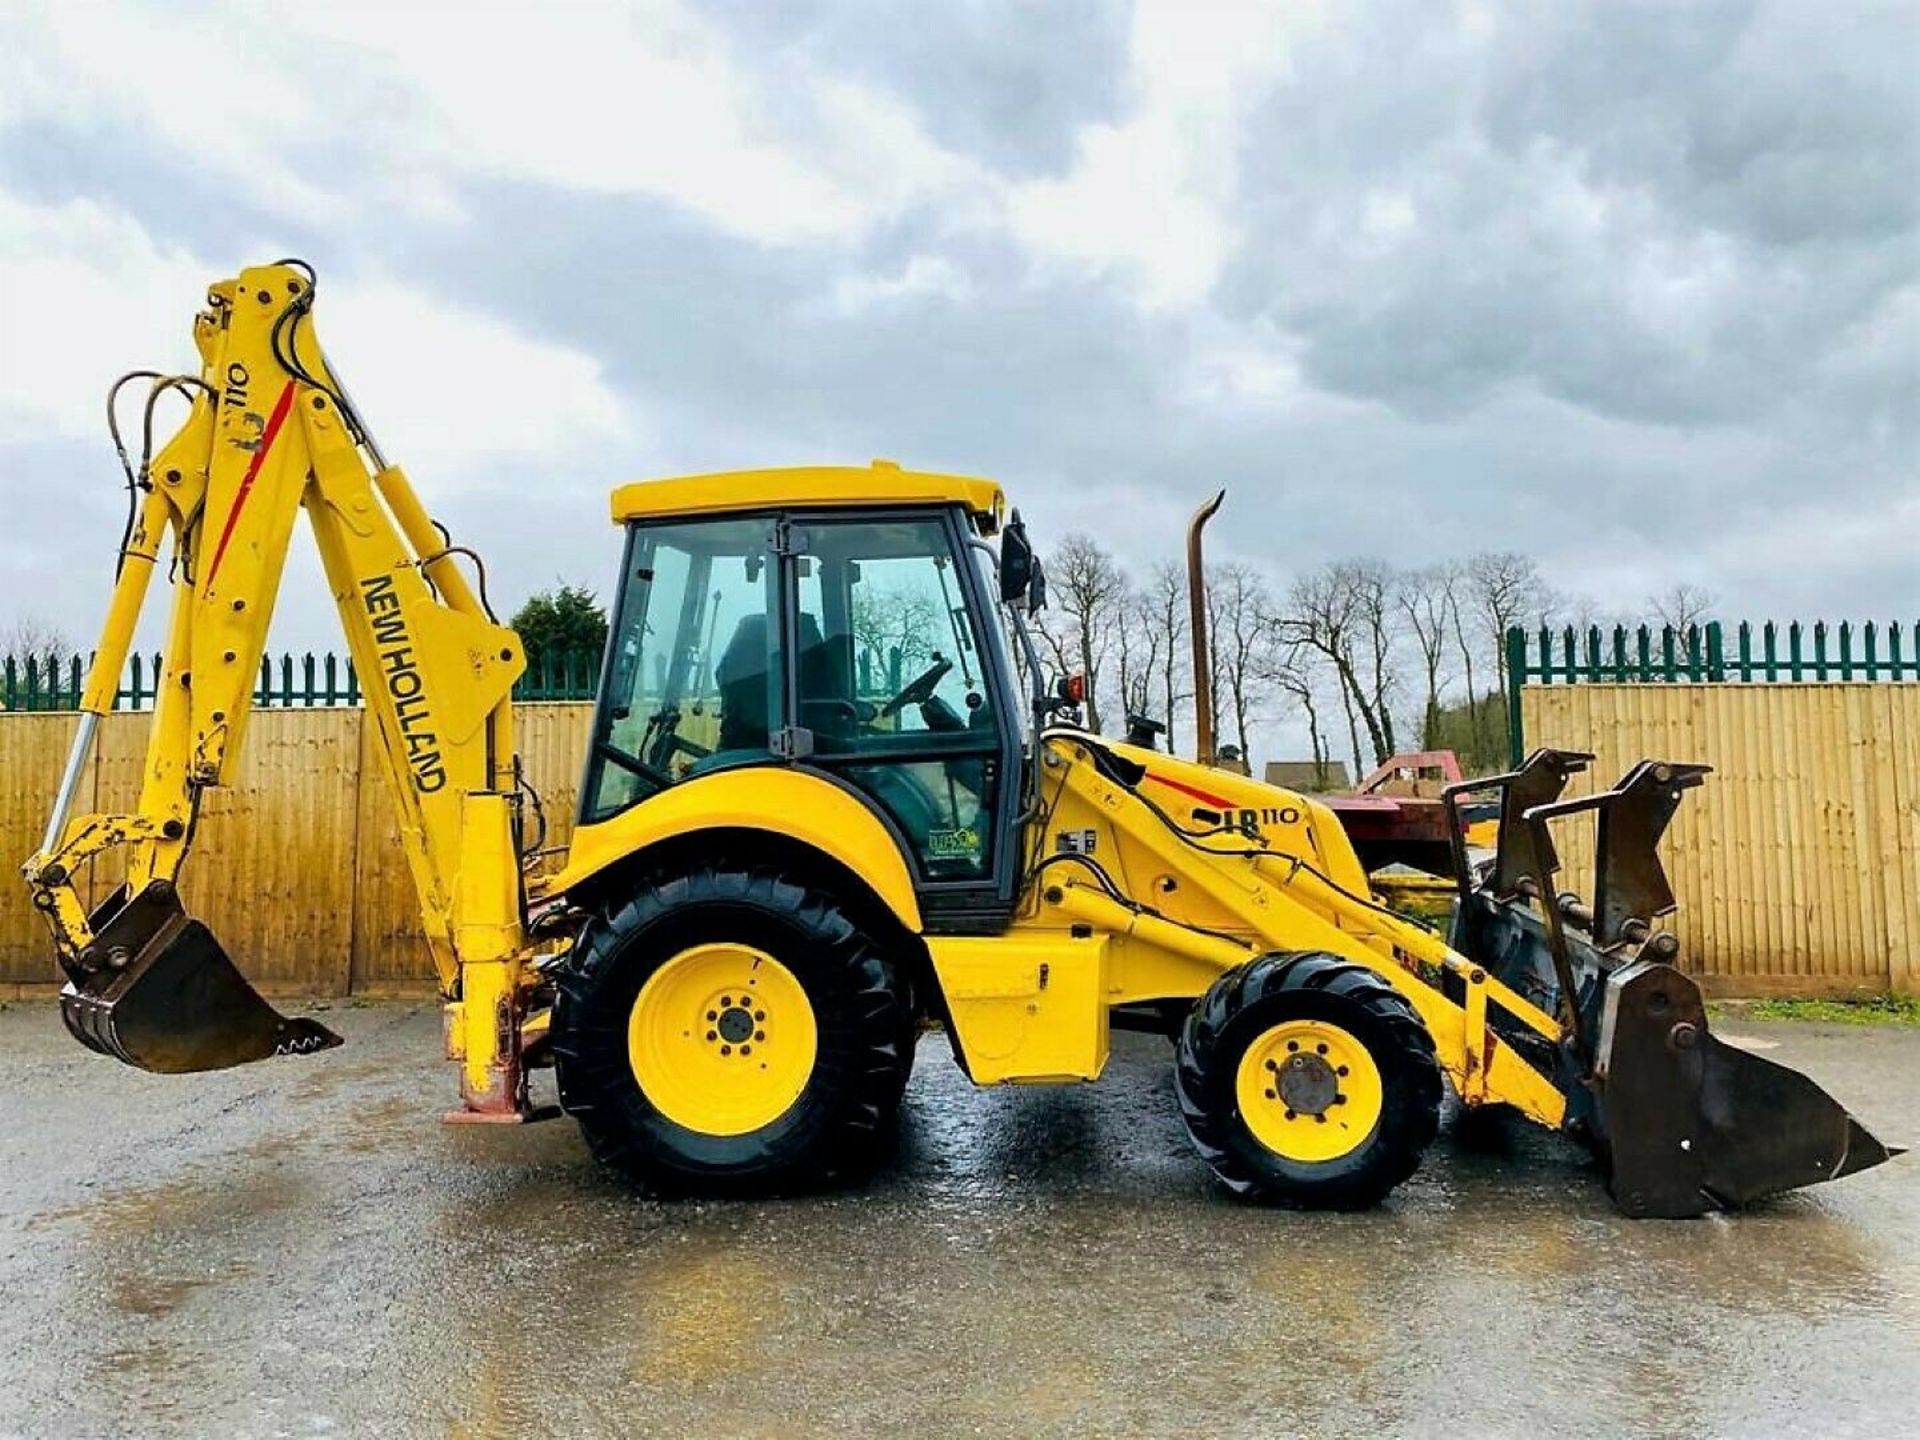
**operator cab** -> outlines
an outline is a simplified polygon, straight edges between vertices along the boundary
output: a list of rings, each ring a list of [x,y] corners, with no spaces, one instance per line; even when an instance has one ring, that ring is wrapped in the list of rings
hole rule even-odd
[[[1018,859],[1010,842],[1020,771],[1020,707],[993,603],[994,582],[973,536],[994,530],[998,507],[981,513],[971,491],[920,500],[918,477],[877,469],[848,472],[882,493],[822,484],[817,503],[742,513],[715,476],[713,514],[641,514],[632,519],[583,789],[582,823],[596,823],[699,776],[745,766],[802,765],[853,791],[889,825],[909,859],[930,925],[943,916],[957,929],[1004,922]],[[777,474],[786,493],[815,501],[791,471]],[[621,495],[687,484],[678,481],[631,487]],[[890,490],[906,490],[906,503],[888,503]]]

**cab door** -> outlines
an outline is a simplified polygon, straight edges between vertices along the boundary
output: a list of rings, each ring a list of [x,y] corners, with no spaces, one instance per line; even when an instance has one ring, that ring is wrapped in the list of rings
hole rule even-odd
[[[928,928],[964,933],[1002,929],[1010,916],[1018,854],[1011,832],[1018,785],[1019,738],[1012,679],[991,630],[990,604],[957,510],[894,511],[793,516],[788,532],[792,720],[808,752],[806,763],[861,791],[893,824],[915,870]]]

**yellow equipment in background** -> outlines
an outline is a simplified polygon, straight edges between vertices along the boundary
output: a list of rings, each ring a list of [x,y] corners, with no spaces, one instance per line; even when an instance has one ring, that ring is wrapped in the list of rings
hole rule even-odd
[[[526,1072],[552,1064],[560,1098],[602,1161],[655,1192],[754,1193],[822,1183],[869,1165],[897,1111],[923,1023],[945,1029],[957,1061],[977,1084],[1091,1081],[1102,1075],[1115,1027],[1172,1038],[1181,1113],[1202,1156],[1235,1192],[1297,1205],[1364,1207],[1408,1177],[1436,1132],[1445,1082],[1466,1106],[1500,1105],[1593,1142],[1631,1214],[1691,1214],[1876,1164],[1890,1153],[1807,1079],[1718,1043],[1658,917],[1673,907],[1654,847],[1696,766],[1647,763],[1600,798],[1558,801],[1584,756],[1542,750],[1515,774],[1449,789],[1499,793],[1498,855],[1488,868],[1459,861],[1457,916],[1450,941],[1384,905],[1326,805],[1215,766],[1205,707],[1196,762],[1091,734],[1077,723],[1075,681],[1047,686],[1026,624],[1045,587],[1024,527],[991,481],[872,467],[771,470],[638,483],[614,492],[613,517],[627,531],[577,828],[563,865],[545,871],[526,832],[509,698],[524,658],[399,470],[387,463],[312,335],[313,272],[288,261],[215,285],[196,326],[202,373],[159,380],[191,394],[188,421],[141,469],[139,500],[85,699],[82,727],[43,846],[25,869],[68,979],[62,1013],[85,1044],[149,1070],[197,1070],[339,1044],[320,1024],[275,1013],[182,905],[176,885],[203,792],[230,780],[296,511],[312,524],[395,795],[460,1071],[462,1119],[534,1119]],[[173,609],[141,800],[134,815],[69,816],[98,715],[107,711],[164,538],[172,542]],[[1560,894],[1549,822],[1595,808],[1603,837],[1593,906]],[[74,878],[110,846],[128,850],[128,883],[89,912]],[[1204,607],[1196,603],[1196,670],[1205,666]]]

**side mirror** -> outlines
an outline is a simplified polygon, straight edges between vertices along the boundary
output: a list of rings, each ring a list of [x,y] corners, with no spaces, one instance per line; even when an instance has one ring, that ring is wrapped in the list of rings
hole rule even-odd
[[[1016,509],[1002,532],[999,556],[999,583],[1002,602],[1009,605],[1025,604],[1038,571],[1037,561],[1019,513]]]

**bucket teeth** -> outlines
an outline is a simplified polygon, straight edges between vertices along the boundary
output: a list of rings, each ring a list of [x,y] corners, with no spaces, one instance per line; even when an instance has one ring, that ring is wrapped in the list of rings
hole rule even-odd
[[[187,917],[172,886],[158,881],[130,899],[119,893],[94,918],[96,969],[69,965],[70,982],[61,993],[62,1016],[70,1032],[85,1046],[139,1068],[162,1073],[181,1073],[224,1068],[274,1056],[311,1053],[341,1044],[340,1037],[310,1018],[281,1016],[245,979],[205,924]]]

